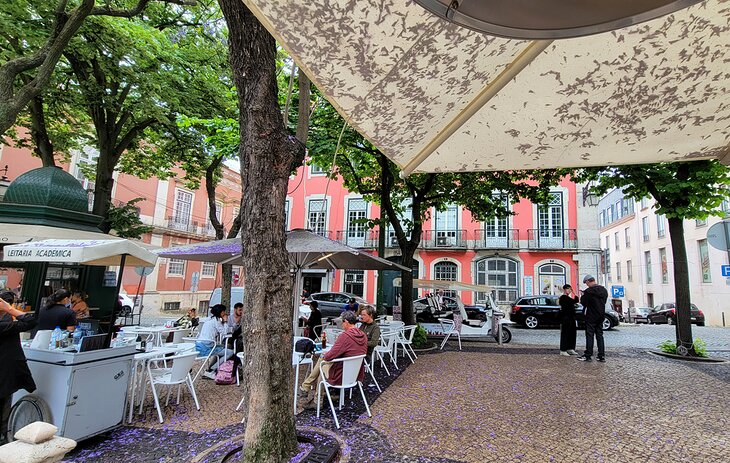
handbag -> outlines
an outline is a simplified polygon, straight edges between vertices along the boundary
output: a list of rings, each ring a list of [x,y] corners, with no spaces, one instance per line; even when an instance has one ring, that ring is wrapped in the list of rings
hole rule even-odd
[[[305,326],[303,330],[303,336],[306,337],[310,337],[310,330],[309,326]]]

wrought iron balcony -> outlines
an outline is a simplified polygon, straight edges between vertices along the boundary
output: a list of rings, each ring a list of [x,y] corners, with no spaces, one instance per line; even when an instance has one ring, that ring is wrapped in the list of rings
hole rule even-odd
[[[467,247],[466,232],[465,230],[423,230],[420,246],[427,249],[456,248],[461,248],[465,249]]]
[[[519,229],[501,229],[491,230],[479,229],[475,231],[474,249],[506,249],[511,248],[515,249],[519,248]]]
[[[374,249],[378,247],[378,242],[379,230],[340,230],[336,232],[336,241],[340,242],[347,245],[355,248]]]
[[[528,229],[528,248],[533,249],[577,249],[577,229]]]
[[[196,222],[191,222],[188,217],[177,217],[173,216],[167,218],[167,228],[188,233],[198,233],[199,224]]]

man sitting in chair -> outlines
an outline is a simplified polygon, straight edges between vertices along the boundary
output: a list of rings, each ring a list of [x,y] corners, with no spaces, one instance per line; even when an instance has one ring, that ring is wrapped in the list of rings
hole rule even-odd
[[[380,326],[375,322],[376,310],[373,306],[367,305],[360,306],[359,315],[360,325],[359,329],[365,333],[368,339],[367,348],[367,354],[369,357],[372,353],[374,348],[380,344]]]
[[[342,378],[342,363],[330,363],[331,360],[361,355],[366,355],[368,348],[368,339],[366,334],[356,327],[357,319],[354,312],[346,311],[341,315],[344,332],[339,335],[329,351],[322,355],[308,376],[300,386],[297,414],[303,410],[316,408],[316,393],[315,386],[319,379],[321,369],[331,384],[341,384]],[[363,381],[364,377],[364,369],[361,369],[357,380]]]

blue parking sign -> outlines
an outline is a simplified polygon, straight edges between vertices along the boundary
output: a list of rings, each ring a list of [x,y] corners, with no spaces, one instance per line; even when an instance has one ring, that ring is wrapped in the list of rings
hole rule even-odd
[[[723,265],[721,266],[722,276],[725,277],[730,277],[730,265]]]
[[[624,286],[619,285],[615,285],[611,287],[612,291],[612,297],[615,298],[620,298],[624,297]]]

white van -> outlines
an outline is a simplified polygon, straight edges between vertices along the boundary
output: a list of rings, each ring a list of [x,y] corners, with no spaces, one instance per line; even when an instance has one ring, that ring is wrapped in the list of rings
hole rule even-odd
[[[229,311],[236,303],[243,302],[244,287],[231,287],[231,296],[230,307],[228,307]],[[212,307],[217,304],[221,304],[221,294],[222,288],[215,288],[211,294],[209,302],[209,307]]]

